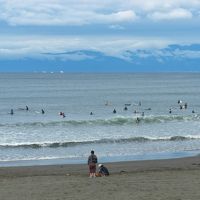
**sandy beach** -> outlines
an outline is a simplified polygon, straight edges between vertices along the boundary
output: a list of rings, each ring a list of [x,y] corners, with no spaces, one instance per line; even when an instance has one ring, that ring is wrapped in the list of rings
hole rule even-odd
[[[21,167],[4,167],[0,168],[0,200],[55,200],[70,199],[85,200],[96,199],[100,200],[107,199],[115,199],[124,200],[128,199],[141,200],[196,200],[200,199],[200,156],[194,157],[163,160],[139,161],[112,163],[105,163],[111,174],[109,177],[89,178],[87,165],[65,165],[43,166]]]

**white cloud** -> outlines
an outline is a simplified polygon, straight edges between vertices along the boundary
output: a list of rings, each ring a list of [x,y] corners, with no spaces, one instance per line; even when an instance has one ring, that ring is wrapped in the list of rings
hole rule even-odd
[[[107,37],[103,36],[95,37],[77,37],[71,36],[66,37],[34,36],[30,37],[30,36],[17,37],[5,36],[0,38],[0,59],[24,59],[28,58],[45,59],[53,60],[56,59],[65,61],[68,60],[73,60],[75,61],[89,59],[95,59],[95,54],[88,54],[83,50],[102,53],[103,55],[110,56],[122,59],[127,61],[131,61],[136,57],[143,59],[150,57],[153,57],[157,59],[164,58],[186,58],[191,59],[200,58],[200,51],[188,49],[170,48],[170,44],[184,44],[180,41],[174,41],[161,38],[145,38],[129,37],[125,38],[121,37]]]
[[[188,58],[192,59],[196,58],[200,58],[200,51],[185,50],[176,49],[173,53],[173,55],[180,58],[180,57],[183,58]]]
[[[192,13],[189,11],[184,9],[178,8],[180,9],[175,9],[169,12],[156,12],[148,16],[154,20],[168,20],[183,19],[191,19],[192,17]]]
[[[126,10],[128,11],[122,11],[115,13],[111,14],[111,16],[114,20],[115,19],[116,22],[121,22],[126,21],[124,22],[131,21],[132,21],[136,19],[137,18],[135,13],[131,10]]]
[[[95,51],[100,52],[108,56],[119,57],[117,58],[128,59],[127,51],[129,50],[133,51],[139,49],[161,49],[166,47],[173,42],[165,39],[151,38],[135,38],[129,37],[125,38],[121,37],[102,37],[104,36],[94,37],[90,36],[86,37],[59,37],[37,36],[33,37],[29,36],[13,37],[9,36],[0,37],[0,58],[4,58],[8,59],[13,58],[24,58],[28,57],[47,58],[57,58],[70,59],[70,56],[64,52],[70,52],[84,50]],[[72,59],[84,59],[86,55],[82,53],[76,53],[75,58]]]
[[[25,0],[0,0],[0,20],[4,21],[11,25],[74,25],[95,24],[99,23],[104,24],[109,24],[120,23],[133,22],[137,19],[144,19],[150,16],[154,19],[158,20],[173,19],[183,19],[198,15],[200,7],[200,0],[153,0],[149,1],[143,0],[112,0],[108,1],[104,0],[98,1],[100,0],[75,0]]]
[[[135,54],[137,57],[144,58],[153,57],[157,59],[164,59],[168,58],[181,59],[200,59],[200,51],[192,50],[185,50],[177,48],[175,49],[171,49],[167,48],[169,49],[156,49],[140,51],[138,53],[137,50]]]
[[[120,30],[124,30],[125,28],[124,27],[117,24],[113,25],[110,25],[109,28],[111,29]]]
[[[46,0],[40,1],[36,0],[22,1],[16,0],[10,1],[6,1],[2,0],[0,10],[0,19],[5,21],[11,25],[79,25],[99,23],[119,23],[132,21],[136,19],[136,15],[133,10],[126,9],[122,10],[121,9],[113,10],[106,12],[105,8],[103,3],[91,4],[91,2],[87,1],[80,0],[75,3],[72,1]]]

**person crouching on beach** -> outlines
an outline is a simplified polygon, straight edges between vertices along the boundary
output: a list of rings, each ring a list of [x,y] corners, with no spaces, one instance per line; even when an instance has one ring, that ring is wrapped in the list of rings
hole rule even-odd
[[[107,168],[107,166],[106,168],[103,164],[99,164],[98,167],[99,167],[98,176],[100,177],[105,176],[109,176],[109,172]]]
[[[96,177],[96,164],[98,160],[97,161],[97,156],[95,155],[93,150],[92,149],[91,154],[88,158],[89,173],[90,177]]]

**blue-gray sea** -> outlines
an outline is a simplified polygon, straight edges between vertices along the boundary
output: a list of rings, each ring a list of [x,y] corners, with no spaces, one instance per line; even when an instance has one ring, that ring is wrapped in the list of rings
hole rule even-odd
[[[200,73],[0,73],[0,166],[19,165],[34,165],[49,164],[72,163],[86,163],[91,150],[93,149],[98,157],[99,162],[107,162],[133,160],[173,158],[178,157],[197,155],[200,151]],[[65,118],[58,113],[65,112]],[[42,108],[45,113],[41,113]],[[112,113],[115,108],[116,113]],[[10,113],[13,108],[13,114]]]

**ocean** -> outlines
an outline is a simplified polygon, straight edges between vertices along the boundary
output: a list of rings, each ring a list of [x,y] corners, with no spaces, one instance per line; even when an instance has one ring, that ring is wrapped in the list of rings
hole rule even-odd
[[[86,163],[91,150],[93,149],[98,157],[99,162],[107,162],[152,159],[158,159],[173,158],[196,155],[200,153],[200,73],[0,73],[0,166],[40,165],[47,164],[78,163]],[[59,113],[65,113],[65,117]],[[115,108],[116,113],[112,113]]]

